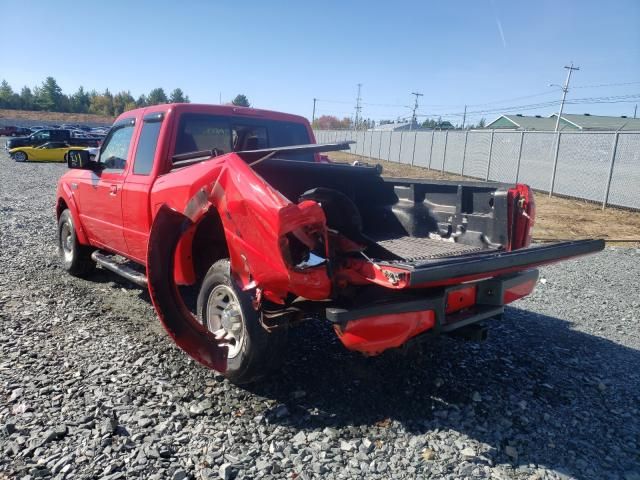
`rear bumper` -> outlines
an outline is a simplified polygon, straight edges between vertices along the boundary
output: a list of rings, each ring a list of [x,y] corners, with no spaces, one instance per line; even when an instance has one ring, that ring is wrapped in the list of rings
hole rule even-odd
[[[532,293],[538,278],[538,271],[533,269],[522,272],[507,274],[489,279],[436,290],[427,296],[408,301],[388,302],[376,305],[353,309],[326,308],[326,317],[334,326],[336,333],[346,348],[370,355],[374,355],[390,348],[397,348],[416,336],[429,332],[434,334],[447,333],[469,325],[502,314],[505,305]]]

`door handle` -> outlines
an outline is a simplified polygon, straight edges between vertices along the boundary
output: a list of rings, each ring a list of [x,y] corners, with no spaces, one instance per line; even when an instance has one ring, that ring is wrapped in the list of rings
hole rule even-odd
[[[110,195],[116,195],[118,190],[118,186],[116,185],[110,185]]]

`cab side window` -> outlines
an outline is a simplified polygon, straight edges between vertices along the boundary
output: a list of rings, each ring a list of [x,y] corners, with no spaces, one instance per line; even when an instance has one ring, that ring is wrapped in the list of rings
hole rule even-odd
[[[152,169],[158,140],[162,123],[164,117],[164,113],[158,113],[145,116],[135,155],[133,173],[139,175],[149,175]]]
[[[109,133],[100,151],[99,162],[105,166],[103,171],[114,172],[123,171],[126,165],[135,124],[131,121],[121,125],[114,126]]]

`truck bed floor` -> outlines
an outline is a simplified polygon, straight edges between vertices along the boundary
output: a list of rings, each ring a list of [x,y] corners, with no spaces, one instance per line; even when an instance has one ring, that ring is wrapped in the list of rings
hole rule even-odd
[[[481,247],[473,246],[446,241],[427,238],[407,236],[403,237],[384,240],[377,240],[377,244],[390,252],[406,261],[414,261],[456,256],[479,252],[485,249]]]

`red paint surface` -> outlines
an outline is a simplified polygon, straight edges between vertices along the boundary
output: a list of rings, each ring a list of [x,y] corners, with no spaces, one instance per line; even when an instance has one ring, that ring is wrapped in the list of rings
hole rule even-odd
[[[528,247],[531,243],[532,231],[535,221],[536,210],[533,192],[528,185],[521,184],[517,184],[514,188],[509,189],[508,194],[508,221],[509,241],[507,247],[507,251]]]
[[[370,355],[376,355],[387,349],[401,346],[409,339],[432,328],[435,324],[435,315],[433,311],[424,311],[366,317],[361,319],[350,321],[343,327],[335,326],[335,330],[340,340],[346,348]]]
[[[536,284],[536,279],[533,279],[504,290],[503,301],[504,304],[508,304],[516,300],[528,295],[533,292]]]
[[[455,312],[472,306],[476,304],[477,287],[474,285],[450,291],[447,296],[445,313]]]

